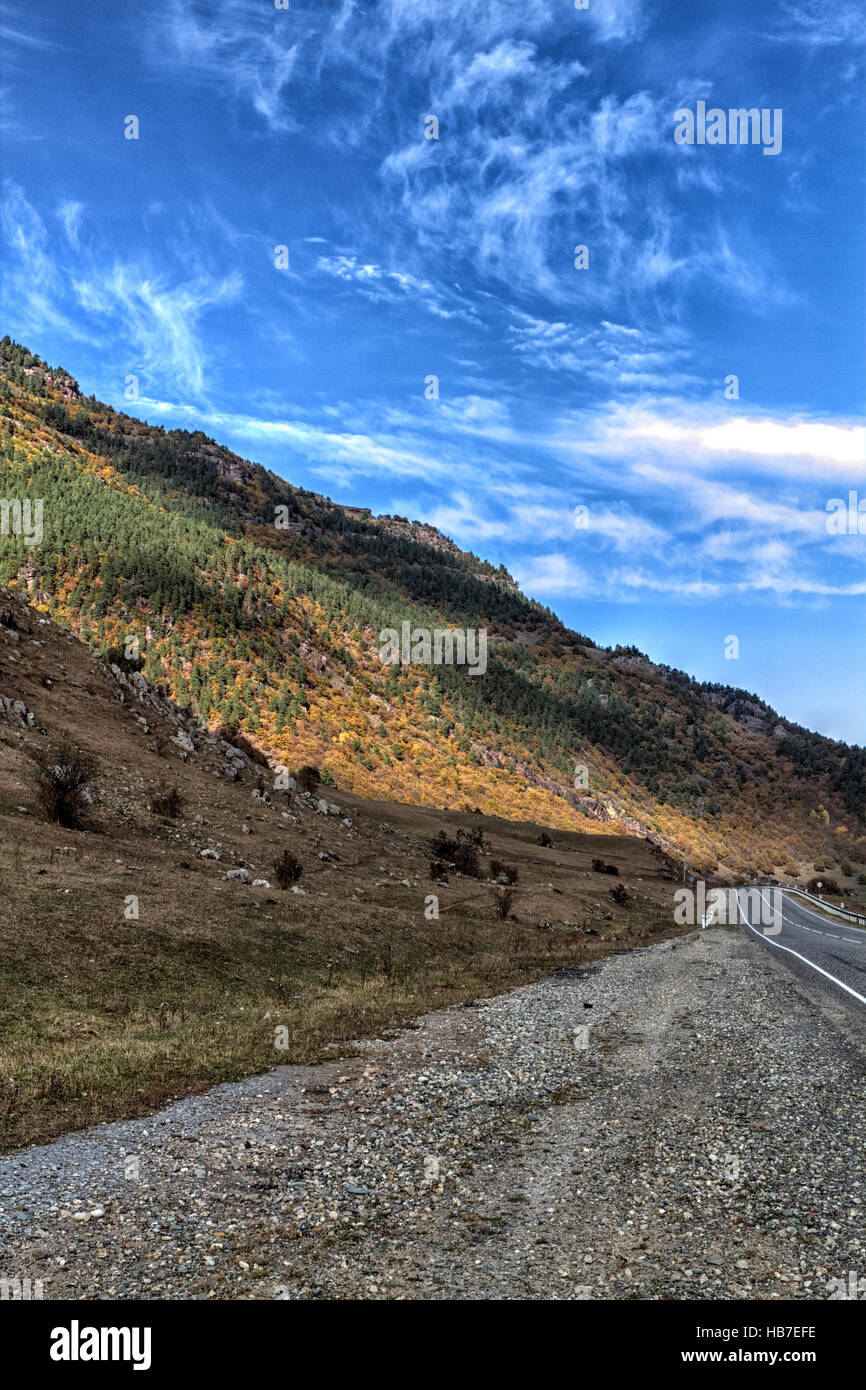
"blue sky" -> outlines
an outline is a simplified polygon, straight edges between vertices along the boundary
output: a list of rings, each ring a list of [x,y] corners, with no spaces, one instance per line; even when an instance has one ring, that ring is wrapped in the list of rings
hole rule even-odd
[[[590,0],[586,11],[565,0],[318,0],[278,10],[271,0],[155,1],[4,3],[0,114],[4,330],[77,376],[85,390],[154,423],[200,429],[299,484],[345,502],[434,522],[465,547],[509,568],[527,591],[602,644],[635,643],[657,660],[755,691],[791,718],[848,741],[866,742],[866,535],[827,533],[827,500],[866,495],[863,419],[864,190],[862,6],[842,0],[697,5],[685,0]],[[674,112],[707,106],[782,109],[783,149],[768,157],[760,145],[677,145]],[[127,116],[138,116],[139,139],[123,138]],[[575,269],[575,246],[589,248],[589,268]],[[128,376],[139,378],[139,400],[124,398]],[[739,659],[724,658],[728,636],[739,637]],[[729,375],[739,377],[739,399],[724,396]],[[425,398],[428,377],[438,377],[439,398]],[[436,115],[439,139],[424,138]]]

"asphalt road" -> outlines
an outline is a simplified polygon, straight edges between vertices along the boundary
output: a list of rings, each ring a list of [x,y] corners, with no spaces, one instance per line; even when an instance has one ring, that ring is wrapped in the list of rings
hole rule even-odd
[[[866,1007],[866,929],[846,924],[843,920],[830,919],[780,890],[764,889],[744,890],[737,895],[737,906],[743,931],[785,961],[797,974],[810,976],[814,982],[823,980],[828,991],[835,991],[858,1009]]]

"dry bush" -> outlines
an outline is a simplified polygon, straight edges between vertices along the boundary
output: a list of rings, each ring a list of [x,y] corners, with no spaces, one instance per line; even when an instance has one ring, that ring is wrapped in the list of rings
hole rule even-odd
[[[509,889],[502,889],[496,896],[495,902],[497,917],[501,920],[505,920],[508,918],[513,901],[514,893]]]
[[[503,875],[510,886],[518,882],[519,872],[517,868],[503,863],[495,859],[491,861],[490,870],[491,876],[495,879]]]
[[[599,858],[592,859],[592,868],[595,872],[612,875],[618,875],[619,870],[613,863],[607,863]]]
[[[180,816],[183,810],[185,798],[177,787],[161,783],[151,798],[150,807],[152,814],[175,819]]]
[[[609,890],[609,894],[614,901],[619,904],[623,904],[629,901],[629,895],[627,890],[624,885],[620,883],[613,888]]]
[[[823,874],[820,878],[816,877],[811,878],[807,884],[807,891],[814,895],[820,894],[831,895],[840,895],[841,891],[840,887],[835,879]]]
[[[457,840],[449,837],[444,830],[440,830],[437,834],[429,843],[429,847],[434,858],[450,862],[453,858],[453,854],[458,844]]]
[[[479,874],[479,859],[477,850],[474,845],[464,843],[457,845],[454,857],[455,868],[461,873],[476,878]]]
[[[430,843],[430,849],[437,860],[443,860],[460,872],[468,876],[477,877],[479,873],[479,858],[477,844],[467,836],[461,837],[460,831],[457,838],[450,838],[445,831],[441,831]]]
[[[82,823],[91,798],[91,784],[98,771],[96,760],[68,739],[64,739],[51,747],[37,751],[33,756],[34,765],[33,778],[37,802],[48,820],[70,829],[78,828]]]
[[[320,783],[321,777],[319,769],[312,765],[304,765],[297,770],[293,775],[300,791],[306,793],[310,793],[314,791]]]
[[[284,890],[288,889],[298,881],[303,871],[302,863],[289,851],[285,849],[274,863],[274,876],[277,886]]]
[[[553,842],[551,837],[546,831],[542,831],[538,837],[536,843],[543,847],[552,847]]]
[[[472,846],[482,853],[490,851],[490,845],[484,840],[482,827],[476,827],[474,828],[460,828],[457,832],[457,839],[461,842]]]

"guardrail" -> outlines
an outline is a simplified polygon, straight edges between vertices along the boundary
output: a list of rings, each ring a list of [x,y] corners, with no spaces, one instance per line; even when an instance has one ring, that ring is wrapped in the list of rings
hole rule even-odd
[[[866,926],[866,914],[854,912],[847,909],[838,908],[803,890],[791,888],[783,888],[784,892],[795,894],[819,905],[825,912],[854,921],[859,925]]]

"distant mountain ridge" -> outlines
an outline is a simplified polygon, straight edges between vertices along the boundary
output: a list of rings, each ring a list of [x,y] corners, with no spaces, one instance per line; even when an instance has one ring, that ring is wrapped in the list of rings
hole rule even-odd
[[[427,523],[339,505],[320,494],[301,489],[198,432],[167,430],[119,413],[81,392],[74,378],[5,337],[0,344],[0,447],[5,473],[1,496],[44,499],[45,535],[39,546],[11,534],[0,538],[0,582],[27,592],[32,605],[72,629],[104,654],[122,653],[179,704],[215,724],[236,725],[276,763],[316,762],[339,784],[363,795],[464,809],[582,830],[601,826],[649,836],[702,870],[744,875],[827,856],[865,857],[866,753],[794,725],[749,692],[695,681],[627,646],[608,651],[566,628],[549,609],[523,595],[507,571],[463,550]],[[424,629],[445,626],[488,630],[490,656],[485,676],[470,677],[456,666],[383,666],[378,633],[405,621]]]

